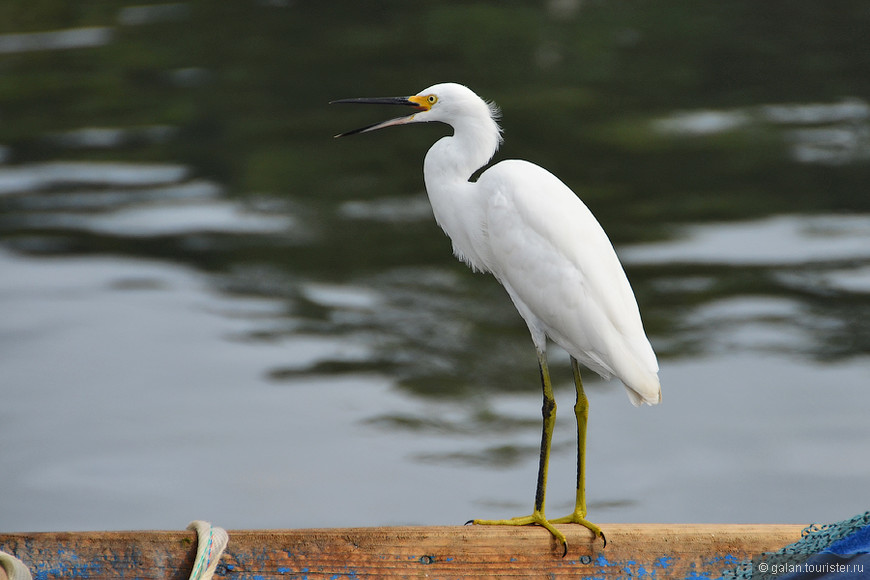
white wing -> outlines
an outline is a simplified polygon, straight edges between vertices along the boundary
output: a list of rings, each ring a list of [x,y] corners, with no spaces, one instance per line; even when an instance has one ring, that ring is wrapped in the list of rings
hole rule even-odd
[[[486,201],[483,244],[487,244],[487,268],[505,287],[529,327],[536,345],[544,350],[547,335],[582,363],[606,378],[615,375],[627,386],[633,404],[660,402],[657,360],[644,331],[634,295],[609,239],[590,211],[564,183],[543,168],[524,161],[511,160],[499,163],[482,174],[477,184]]]

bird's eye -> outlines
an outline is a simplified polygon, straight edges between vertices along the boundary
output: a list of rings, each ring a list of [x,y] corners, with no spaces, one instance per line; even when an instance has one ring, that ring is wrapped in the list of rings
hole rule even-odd
[[[432,94],[427,97],[427,100],[430,105],[434,105],[437,102],[438,98],[436,95]]]

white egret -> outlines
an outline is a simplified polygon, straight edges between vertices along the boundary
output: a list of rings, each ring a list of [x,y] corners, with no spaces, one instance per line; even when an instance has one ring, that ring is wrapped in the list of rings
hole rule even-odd
[[[579,523],[607,542],[599,527],[586,519],[585,484],[585,440],[588,405],[581,380],[579,362],[607,379],[614,375],[623,382],[633,405],[660,403],[661,394],[656,357],[644,331],[636,300],[619,260],[605,232],[584,203],[557,177],[535,164],[520,160],[503,160],[484,171],[476,181],[469,181],[476,171],[490,161],[502,141],[498,109],[461,84],[436,84],[411,97],[345,99],[332,102],[406,105],[415,108],[414,113],[335,136],[340,137],[403,124],[437,121],[451,125],[454,135],[441,138],[429,149],[424,162],[424,181],[436,221],[451,240],[454,254],[475,271],[491,273],[504,287],[528,327],[537,352],[543,391],[543,431],[535,501],[532,515],[504,520],[471,520],[476,524],[526,525],[535,524],[545,527],[567,550],[566,536],[552,525],[556,523]],[[548,520],[545,514],[545,494],[549,456],[556,408],[546,355],[548,337],[570,354],[577,397],[578,456],[575,510],[566,517]]]

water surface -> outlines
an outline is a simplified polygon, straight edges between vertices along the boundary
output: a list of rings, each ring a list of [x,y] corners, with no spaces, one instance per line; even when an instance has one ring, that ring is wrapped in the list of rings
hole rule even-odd
[[[426,148],[448,129],[417,125],[334,142],[331,135],[393,114],[375,109],[330,108],[326,102],[341,97],[413,93],[444,79],[464,82],[503,107],[506,143],[496,159],[519,157],[539,162],[568,182],[597,214],[623,259],[661,365],[663,405],[632,409],[621,386],[586,375],[591,402],[587,493],[592,520],[604,522],[828,522],[867,510],[870,352],[870,87],[865,4],[727,2],[710,8],[673,0],[648,6],[557,1],[538,6],[451,2],[420,6],[348,3],[330,11],[288,2],[129,4],[118,2],[32,11],[13,3],[0,10],[0,440],[0,530],[180,528],[198,517],[228,528],[444,524],[525,514],[532,506],[540,433],[540,397],[533,349],[524,325],[497,284],[455,262],[426,202],[420,169]],[[568,512],[573,500],[573,393],[567,356],[554,347],[551,355],[560,409],[550,475],[549,513]]]

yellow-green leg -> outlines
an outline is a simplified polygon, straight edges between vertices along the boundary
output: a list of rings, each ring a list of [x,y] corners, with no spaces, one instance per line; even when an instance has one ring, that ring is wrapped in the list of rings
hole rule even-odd
[[[545,497],[549,457],[555,422],[556,405],[545,352],[537,351],[543,391],[543,404],[542,408],[543,422],[539,467],[534,509],[531,515],[502,520],[472,520],[473,524],[494,525],[526,525],[535,524],[546,528],[563,546],[563,555],[567,553],[567,541],[563,533],[558,530],[545,518]]]
[[[551,520],[551,523],[575,523],[585,526],[597,537],[601,537],[606,547],[606,539],[600,528],[586,519],[587,512],[585,498],[585,452],[586,430],[588,418],[588,401],[583,388],[578,361],[572,356],[571,361],[577,397],[575,407],[575,413],[577,421],[578,435],[577,470],[577,479],[575,508],[572,514],[561,518]]]

